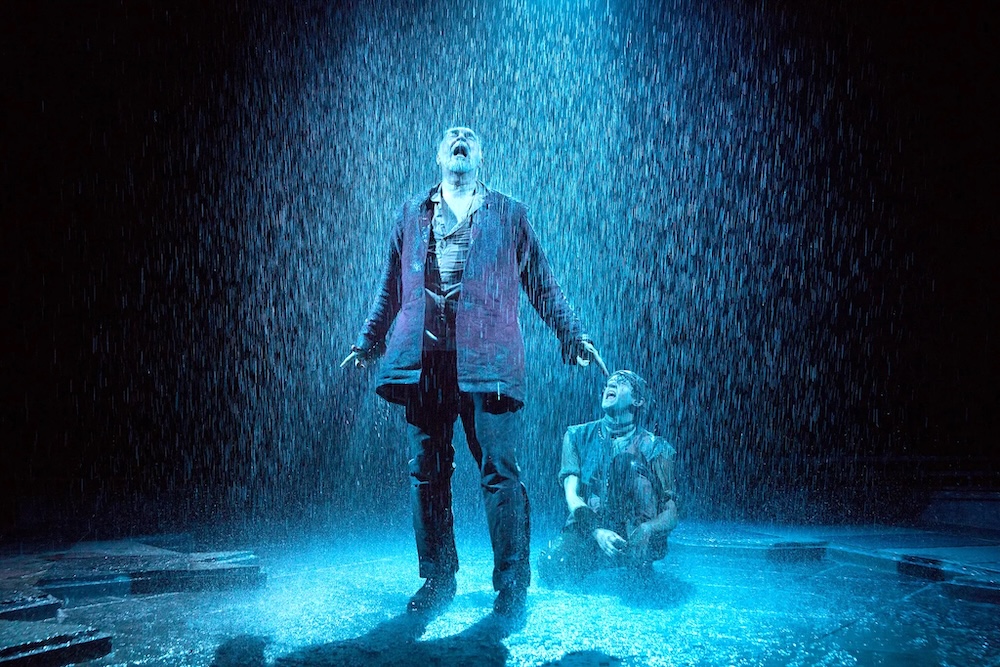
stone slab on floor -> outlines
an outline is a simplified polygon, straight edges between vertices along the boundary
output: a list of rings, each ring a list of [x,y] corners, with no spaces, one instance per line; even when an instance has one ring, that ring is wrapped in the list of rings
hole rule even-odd
[[[945,593],[953,598],[975,602],[1000,605],[1000,580],[984,580],[983,578],[958,576],[951,580],[942,583],[942,587]]]
[[[80,544],[69,551],[51,556],[54,564],[35,583],[39,589],[54,596],[68,599],[106,595],[151,594],[182,591],[226,590],[237,588],[250,588],[262,585],[265,577],[252,552],[245,551],[182,553],[131,541]]]
[[[947,529],[891,526],[760,526],[740,524],[683,524],[671,537],[672,548],[686,550],[710,550],[717,553],[727,552],[759,555],[767,558],[786,562],[828,558],[832,560],[934,581],[944,581],[960,578],[967,583],[977,581],[985,588],[981,598],[990,599],[993,585],[1000,579],[1000,537],[988,531],[956,531]]]
[[[897,532],[887,533],[874,530],[826,537],[818,532],[817,537],[828,540],[839,546],[876,550],[891,550],[895,552],[901,552],[916,549],[966,547],[971,546],[996,546],[995,542],[966,535],[941,533],[934,531],[915,531],[903,533]]]
[[[938,529],[912,529],[908,531],[881,531],[877,526],[853,532],[828,537],[833,549],[842,554],[852,552],[894,563],[902,573],[917,576],[928,575],[923,578],[943,580],[961,576],[969,576],[986,579],[993,579],[1000,575],[1000,539],[989,533],[976,534],[965,531],[950,531]]]
[[[39,590],[35,584],[49,569],[52,563],[40,557],[19,555],[0,559],[0,620],[35,621],[55,617],[61,604],[59,600]]]
[[[111,652],[111,636],[88,627],[50,622],[0,621],[0,666],[7,667],[49,666],[54,667],[97,659]]]
[[[61,604],[60,600],[48,594],[19,594],[15,595],[8,595],[0,599],[0,620],[13,621],[38,621],[56,617]]]
[[[902,549],[892,548],[885,551],[902,555],[921,556],[954,563],[959,563],[974,567],[1000,572],[1000,546],[955,546],[951,547],[937,547]]]
[[[132,594],[152,594],[183,591],[201,591],[252,588],[262,585],[266,577],[252,552],[240,551],[183,553],[131,540],[81,543],[63,551],[29,556],[13,556],[0,558],[0,619],[15,620],[37,620],[54,616],[63,600],[75,600],[104,596],[120,597]]]

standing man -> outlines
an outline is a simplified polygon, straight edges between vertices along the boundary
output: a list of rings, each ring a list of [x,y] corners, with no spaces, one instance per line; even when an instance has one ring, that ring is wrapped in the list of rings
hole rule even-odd
[[[676,527],[678,520],[675,498],[674,447],[641,426],[641,419],[647,406],[647,383],[633,371],[621,370],[609,376],[603,392],[601,405],[605,415],[599,420],[569,427],[563,441],[560,475],[569,516],[561,535],[553,547],[543,553],[539,562],[539,574],[544,584],[556,586],[578,579],[596,569],[624,566],[644,581],[652,571],[652,563],[666,556],[669,533]]]
[[[498,594],[493,607],[495,615],[523,618],[529,577],[529,506],[515,454],[522,432],[519,411],[525,399],[525,355],[518,317],[520,289],[560,340],[564,361],[586,365],[594,358],[603,369],[603,362],[560,289],[527,218],[525,205],[485,186],[478,178],[483,155],[479,137],[468,127],[453,127],[445,132],[436,151],[442,182],[404,204],[391,237],[376,298],[359,336],[343,363],[361,366],[386,347],[375,390],[384,399],[404,406],[411,457],[413,521],[423,585],[407,604],[411,612],[440,609],[454,598],[458,565],[453,526],[451,478],[454,467],[453,430],[459,416],[480,475],[494,557],[493,585]]]

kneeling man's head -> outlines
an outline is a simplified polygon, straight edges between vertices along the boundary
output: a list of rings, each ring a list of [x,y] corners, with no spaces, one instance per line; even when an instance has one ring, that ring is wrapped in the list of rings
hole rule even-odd
[[[647,385],[644,379],[634,372],[629,370],[618,370],[609,376],[602,395],[602,408],[608,416],[616,417],[629,411],[637,420],[642,415],[647,403]]]

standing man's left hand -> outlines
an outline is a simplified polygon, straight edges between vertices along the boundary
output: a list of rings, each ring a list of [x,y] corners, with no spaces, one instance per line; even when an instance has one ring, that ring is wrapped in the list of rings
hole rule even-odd
[[[576,360],[578,365],[586,367],[590,364],[591,360],[595,361],[605,376],[609,375],[608,369],[599,352],[592,342],[585,340],[580,343],[587,355],[577,355]]]
[[[355,346],[352,346],[349,355],[343,359],[339,366],[341,369],[353,362],[353,365],[357,368],[365,368],[367,359],[365,351]]]

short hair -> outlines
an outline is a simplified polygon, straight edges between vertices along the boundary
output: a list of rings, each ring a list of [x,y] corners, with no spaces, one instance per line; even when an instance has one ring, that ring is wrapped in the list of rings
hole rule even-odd
[[[619,377],[625,380],[630,385],[633,398],[640,404],[633,406],[634,413],[637,417],[643,413],[648,406],[649,402],[649,395],[648,386],[645,380],[635,372],[627,369],[621,369],[613,372],[608,379]]]

